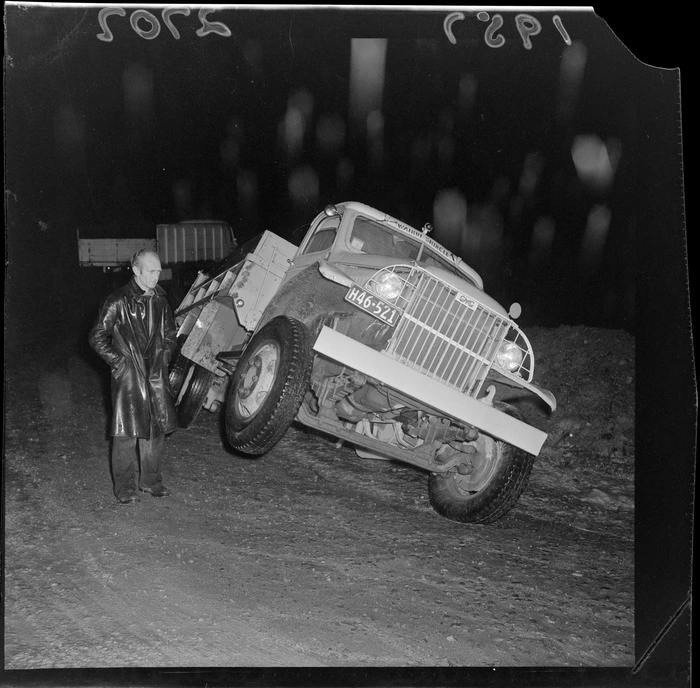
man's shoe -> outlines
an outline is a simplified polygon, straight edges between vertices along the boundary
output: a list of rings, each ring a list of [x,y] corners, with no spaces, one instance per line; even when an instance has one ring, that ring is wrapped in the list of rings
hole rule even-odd
[[[161,498],[166,497],[172,495],[169,489],[161,485],[151,488],[146,488],[142,487],[140,488],[142,492],[149,493],[154,497]]]
[[[134,492],[128,492],[118,496],[117,499],[120,504],[127,504],[136,503],[140,501],[139,496]]]

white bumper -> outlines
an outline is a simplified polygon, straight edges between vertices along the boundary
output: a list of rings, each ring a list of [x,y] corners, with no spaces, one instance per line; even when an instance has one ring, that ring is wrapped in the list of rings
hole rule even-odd
[[[485,433],[519,448],[533,455],[538,455],[547,437],[546,433],[495,409],[490,405],[467,396],[457,390],[408,367],[401,363],[344,335],[324,326],[313,347],[316,352],[348,367],[358,371],[416,400],[422,406],[427,406],[447,416],[476,427]]]

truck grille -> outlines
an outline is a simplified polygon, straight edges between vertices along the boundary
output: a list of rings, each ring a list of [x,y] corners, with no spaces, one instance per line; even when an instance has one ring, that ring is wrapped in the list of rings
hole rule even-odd
[[[473,397],[477,396],[504,339],[512,340],[521,350],[524,359],[515,375],[522,377],[526,373],[528,382],[532,375],[532,352],[527,340],[510,319],[488,308],[468,295],[420,268],[412,266],[394,266],[384,269],[371,278],[366,286],[372,291],[372,284],[382,272],[392,272],[402,280],[404,285],[401,295],[393,302],[404,312],[385,352],[393,358]]]

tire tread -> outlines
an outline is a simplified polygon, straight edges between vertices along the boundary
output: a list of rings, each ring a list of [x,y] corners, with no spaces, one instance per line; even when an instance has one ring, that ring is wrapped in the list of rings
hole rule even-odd
[[[296,416],[307,388],[312,364],[311,348],[308,331],[302,323],[286,316],[279,316],[265,326],[271,329],[282,326],[287,329],[291,348],[289,363],[283,387],[274,404],[254,419],[249,426],[238,432],[230,430],[227,423],[227,434],[229,442],[236,450],[252,455],[262,455],[271,449],[284,435]],[[235,394],[235,385],[231,384],[230,394]]]
[[[210,371],[197,364],[193,363],[194,369],[187,389],[177,408],[178,421],[181,428],[186,429],[192,424],[199,414],[215,375]]]
[[[492,523],[500,519],[514,507],[528,483],[534,462],[534,456],[507,444],[505,449],[514,452],[505,471],[496,477],[497,484],[487,502],[479,506],[468,501],[458,502],[450,492],[450,484],[443,476],[431,475],[429,482],[429,493],[430,503],[437,512],[448,519],[466,523],[483,524]],[[519,419],[519,413],[511,407],[502,403],[501,410]]]

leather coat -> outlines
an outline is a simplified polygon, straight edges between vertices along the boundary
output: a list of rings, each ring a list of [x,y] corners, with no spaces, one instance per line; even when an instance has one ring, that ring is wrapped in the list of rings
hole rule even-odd
[[[103,304],[97,320],[89,335],[90,345],[111,368],[112,413],[111,436],[151,438],[151,427],[162,433],[173,432],[178,426],[177,417],[168,379],[168,364],[176,343],[176,328],[171,309],[163,289],[157,285],[152,295],[145,294],[133,277],[128,284],[112,293]]]

